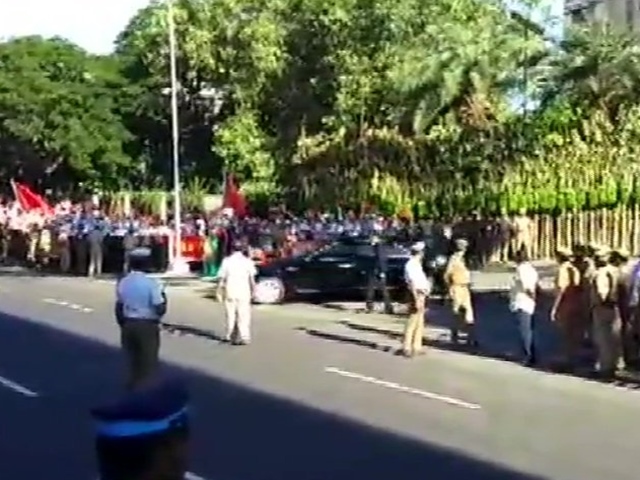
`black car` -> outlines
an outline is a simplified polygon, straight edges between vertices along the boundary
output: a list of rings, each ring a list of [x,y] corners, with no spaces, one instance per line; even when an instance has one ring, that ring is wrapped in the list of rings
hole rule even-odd
[[[277,260],[259,268],[254,302],[264,304],[275,304],[298,296],[311,295],[338,295],[346,297],[360,291],[364,297],[367,285],[367,273],[374,258],[373,246],[368,240],[356,238],[339,240],[323,248],[306,255]],[[393,297],[401,292],[404,285],[404,266],[409,257],[409,246],[395,243],[381,245],[386,251],[388,261],[387,282]],[[442,254],[430,247],[430,243],[426,241],[427,247],[425,253],[425,270],[433,279],[436,289],[440,289],[442,274],[447,260],[446,251]]]

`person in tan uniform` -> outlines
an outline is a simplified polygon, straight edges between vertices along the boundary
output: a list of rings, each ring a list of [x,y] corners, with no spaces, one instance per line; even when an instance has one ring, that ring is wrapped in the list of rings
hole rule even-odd
[[[584,336],[584,326],[581,320],[583,296],[581,290],[581,276],[579,270],[572,262],[572,252],[565,248],[558,248],[556,255],[558,270],[555,280],[555,293],[553,306],[551,312],[551,320],[559,329],[562,345],[562,364],[570,368],[575,365]]]
[[[68,225],[64,225],[59,228],[57,236],[57,245],[59,260],[60,269],[62,273],[69,273],[71,266],[71,250],[70,233],[70,229]]]
[[[36,256],[40,265],[43,267],[47,267],[52,253],[52,242],[51,227],[49,223],[45,223],[45,224],[40,230],[38,241],[37,254]]]
[[[580,274],[580,292],[581,294],[578,325],[582,332],[581,334],[582,340],[587,346],[591,344],[592,320],[591,297],[591,281],[594,275],[596,269],[593,257],[595,252],[601,247],[594,244],[589,245],[591,246],[579,245],[574,246],[574,259],[573,263]]]
[[[25,230],[25,236],[27,244],[27,261],[30,263],[35,265],[36,261],[37,247],[38,246],[39,228],[35,222],[31,222]]]
[[[514,219],[513,225],[514,235],[514,242],[515,242],[513,251],[517,252],[523,249],[527,258],[532,258],[533,243],[534,235],[534,225],[532,219],[527,214],[525,209],[521,209],[518,215]]]
[[[10,243],[10,235],[11,233],[8,225],[8,221],[4,221],[0,226],[0,259],[2,262],[6,262],[8,258],[9,249]]]
[[[631,262],[629,252],[624,249],[617,249],[612,252],[612,263],[618,269],[617,302],[621,320],[622,354],[626,368],[632,367],[636,360],[634,353],[634,345],[637,332],[632,322],[632,310],[630,306],[631,289],[633,270],[635,266],[635,262]]]
[[[447,264],[444,274],[444,280],[448,288],[448,292],[451,299],[453,312],[455,317],[451,332],[451,341],[456,344],[459,340],[459,333],[461,329],[467,333],[467,343],[476,347],[477,343],[474,330],[474,314],[471,296],[470,286],[471,282],[471,275],[465,260],[465,256],[468,246],[467,240],[458,238],[455,242],[455,251],[451,256]]]
[[[612,378],[620,367],[622,349],[621,334],[621,323],[618,305],[618,270],[609,262],[610,252],[602,247],[595,255],[596,269],[591,281],[591,303],[593,323],[593,340],[596,348],[598,361],[598,373],[604,378]]]

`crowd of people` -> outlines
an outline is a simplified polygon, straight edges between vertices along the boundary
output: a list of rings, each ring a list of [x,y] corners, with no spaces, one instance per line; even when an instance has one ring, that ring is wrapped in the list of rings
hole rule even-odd
[[[509,297],[509,305],[519,330],[524,364],[533,367],[539,363],[536,335],[536,325],[544,314],[549,316],[560,338],[560,356],[557,366],[571,372],[589,365],[604,379],[613,379],[621,370],[636,371],[640,368],[640,263],[623,249],[612,249],[593,244],[588,246],[576,246],[572,249],[561,248],[556,252],[557,266],[553,291],[542,290],[539,274],[524,248],[517,250],[515,256],[515,267]],[[452,327],[452,340],[456,342],[461,325],[466,331],[470,344],[475,344],[474,319],[470,274],[465,262],[466,240],[457,239],[456,250],[450,258],[445,273],[445,279],[456,320]],[[405,273],[412,297],[410,316],[407,322],[403,351],[405,355],[412,356],[421,350],[421,330],[420,319],[426,314],[427,324],[430,317],[424,306],[428,299],[430,286],[418,266],[420,262],[416,261],[414,265],[408,264]],[[547,311],[542,296],[551,296],[551,310]],[[422,246],[418,243],[412,248],[414,256],[420,257]]]
[[[558,268],[555,284],[555,294],[550,318],[558,328],[561,335],[565,366],[572,368],[579,362],[585,341],[592,343],[596,351],[598,370],[602,377],[611,378],[621,369],[636,370],[640,365],[640,263],[631,259],[630,253],[622,249],[613,250],[596,244],[587,246],[576,246],[573,250],[561,249],[557,252]]]
[[[529,246],[531,242],[531,222],[526,215],[489,221],[473,217],[442,222],[423,220],[412,221],[406,216],[358,215],[352,211],[341,214],[309,211],[301,215],[294,215],[281,208],[273,210],[264,218],[246,216],[237,219],[229,208],[211,212],[189,212],[181,220],[182,245],[176,246],[171,244],[175,227],[172,218],[163,219],[156,215],[146,215],[135,211],[127,214],[109,212],[92,202],[76,203],[61,201],[48,212],[21,209],[16,201],[0,207],[0,254],[3,260],[9,257],[40,267],[66,273],[91,276],[126,271],[129,251],[139,246],[152,247],[153,264],[157,270],[164,270],[177,250],[208,277],[216,277],[222,260],[235,239],[241,238],[249,248],[251,257],[259,264],[276,257],[299,254],[324,244],[341,235],[380,235],[407,242],[437,233],[447,238],[465,237],[469,242],[468,259],[475,267],[491,261],[506,261],[515,250],[515,245]]]

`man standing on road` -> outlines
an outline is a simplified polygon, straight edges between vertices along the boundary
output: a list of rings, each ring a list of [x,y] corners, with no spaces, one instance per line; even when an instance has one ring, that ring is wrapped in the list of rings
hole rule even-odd
[[[640,365],[640,261],[637,261],[632,268],[630,275],[628,291],[629,324],[626,330],[627,339],[628,361],[627,366],[631,366],[636,370]]]
[[[602,247],[595,255],[596,270],[591,283],[591,303],[593,319],[593,340],[596,348],[598,359],[598,372],[604,379],[614,378],[616,372],[621,366],[622,343],[621,338],[621,322],[618,305],[618,271],[610,262],[610,251]]]
[[[128,361],[129,378],[127,384],[129,388],[133,388],[141,384],[157,370],[160,344],[160,322],[167,310],[167,298],[159,281],[146,275],[144,271],[149,260],[151,252],[148,248],[141,247],[131,251],[129,256],[130,272],[117,283],[116,318],[121,330],[121,344]]]
[[[104,237],[103,226],[97,222],[93,224],[93,228],[89,233],[87,238],[89,247],[89,258],[88,277],[102,276],[103,260],[103,247]]]
[[[117,402],[94,409],[92,413],[96,423],[96,450],[99,469],[99,480],[183,480],[186,474],[189,433],[188,404],[188,394],[182,382],[166,380],[128,394]]]
[[[467,333],[467,343],[471,346],[476,346],[477,342],[474,330],[474,315],[470,289],[471,277],[471,273],[468,268],[465,260],[465,256],[468,246],[468,240],[460,238],[455,241],[455,251],[449,260],[444,273],[444,280],[448,287],[455,319],[451,331],[451,341],[458,344],[459,338],[459,332],[461,329]]]
[[[515,315],[517,320],[524,357],[524,365],[533,367],[536,363],[535,332],[534,314],[536,306],[536,297],[538,288],[539,276],[536,270],[530,262],[526,250],[523,248],[515,254],[516,268],[511,291],[511,295],[510,308]]]
[[[558,269],[555,280],[555,292],[554,301],[551,312],[551,321],[557,326],[561,339],[562,360],[563,366],[570,369],[575,365],[580,353],[584,336],[583,322],[581,316],[584,310],[582,304],[583,296],[581,290],[581,278],[579,270],[572,262],[572,252],[566,248],[558,247],[556,254]]]
[[[225,305],[226,323],[226,330],[225,341],[238,345],[248,345],[251,340],[251,304],[255,287],[255,278],[257,271],[254,263],[244,252],[244,245],[236,240],[232,245],[232,253],[222,261],[218,276],[219,281],[217,291],[217,298]]]
[[[408,315],[409,314],[405,327],[403,341],[402,352],[404,356],[409,358],[422,353],[426,305],[432,286],[423,269],[422,263],[425,246],[424,242],[418,242],[411,246],[411,257],[405,265],[404,270],[405,279],[410,294]]]
[[[620,248],[612,251],[612,260],[614,265],[618,271],[617,300],[621,323],[622,354],[626,368],[630,370],[635,362],[634,347],[634,337],[631,319],[632,319],[630,304],[630,296],[633,272],[635,268],[635,262],[631,261],[629,252],[625,248]]]
[[[367,282],[366,305],[367,312],[373,311],[375,295],[377,289],[382,295],[384,306],[384,310],[386,314],[393,314],[393,308],[390,297],[386,279],[387,271],[387,255],[384,247],[381,243],[380,238],[377,234],[371,236],[371,241],[373,252],[373,256],[367,272],[368,282]]]

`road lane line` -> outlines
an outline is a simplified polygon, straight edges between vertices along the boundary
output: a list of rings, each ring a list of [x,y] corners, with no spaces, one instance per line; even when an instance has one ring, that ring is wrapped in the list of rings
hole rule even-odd
[[[44,298],[41,300],[45,303],[57,305],[59,305],[59,303],[57,300],[50,298]]]
[[[94,311],[92,308],[83,306],[83,305],[71,303],[66,301],[58,300],[50,298],[45,298],[41,300],[45,303],[51,304],[64,307],[85,313],[90,313]]]
[[[39,394],[11,380],[5,377],[0,376],[0,386],[3,386],[8,389],[25,396],[30,397],[38,397]]]
[[[482,408],[480,405],[467,402],[463,400],[403,385],[364,375],[358,373],[340,369],[335,367],[326,367],[325,372],[339,375],[343,377],[358,380],[363,382],[380,386],[386,388],[418,396],[426,399],[443,402],[450,405],[472,410],[477,410]]]
[[[186,472],[184,479],[185,480],[206,480],[205,478],[195,474],[191,472]]]
[[[186,472],[184,478],[184,480],[207,480],[207,479],[191,472]],[[97,479],[97,480],[101,480],[99,476]]]

